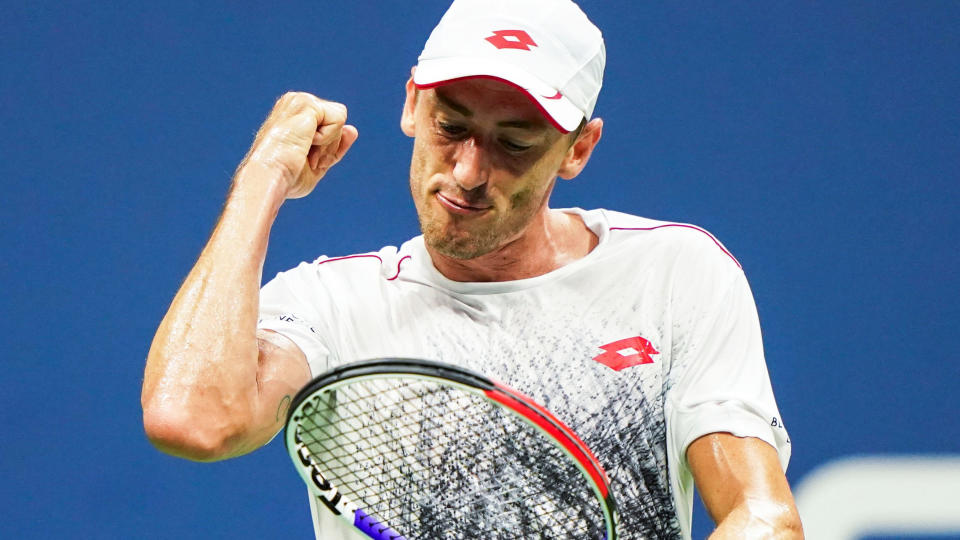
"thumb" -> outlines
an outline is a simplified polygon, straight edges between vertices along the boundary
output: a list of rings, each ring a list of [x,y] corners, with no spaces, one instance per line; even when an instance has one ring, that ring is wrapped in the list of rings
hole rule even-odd
[[[344,125],[342,132],[339,147],[336,149],[335,156],[336,161],[340,161],[343,157],[356,141],[359,137],[359,133],[356,127],[351,125]]]

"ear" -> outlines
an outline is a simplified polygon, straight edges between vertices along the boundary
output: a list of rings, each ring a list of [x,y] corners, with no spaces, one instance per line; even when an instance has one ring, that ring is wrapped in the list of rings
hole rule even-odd
[[[569,149],[557,173],[559,177],[569,180],[577,176],[583,169],[586,165],[594,149],[600,140],[602,135],[603,121],[599,118],[594,118],[587,123],[581,131],[577,139]]]
[[[406,95],[400,123],[403,133],[410,137],[415,137],[415,110],[417,102],[417,89],[413,77],[416,69],[414,66],[411,70],[411,74],[406,84]]]

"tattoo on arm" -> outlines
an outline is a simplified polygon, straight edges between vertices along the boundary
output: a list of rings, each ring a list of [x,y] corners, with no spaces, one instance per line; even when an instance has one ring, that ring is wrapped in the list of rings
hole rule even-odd
[[[291,401],[291,395],[285,395],[280,402],[278,406],[276,417],[276,421],[279,422],[286,416],[287,409],[289,408]]]

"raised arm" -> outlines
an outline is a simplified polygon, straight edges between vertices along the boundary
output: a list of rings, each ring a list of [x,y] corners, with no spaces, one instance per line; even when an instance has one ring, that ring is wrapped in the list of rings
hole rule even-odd
[[[687,457],[695,482],[707,509],[718,526],[709,539],[803,539],[801,524],[789,486],[780,465],[776,450],[764,441],[750,437],[741,438],[728,433],[713,433],[696,439],[687,449]]]
[[[145,431],[153,444],[163,452],[198,461],[218,460],[246,453],[264,444],[282,427],[286,405],[294,393],[308,381],[310,373],[303,353],[290,340],[272,332],[257,331],[260,283],[270,230],[283,201],[308,195],[329,168],[339,161],[357,138],[357,130],[346,123],[346,107],[303,93],[289,93],[280,98],[259,131],[252,146],[237,171],[220,220],[200,256],[181,287],[156,332],[147,360],[141,398]]]

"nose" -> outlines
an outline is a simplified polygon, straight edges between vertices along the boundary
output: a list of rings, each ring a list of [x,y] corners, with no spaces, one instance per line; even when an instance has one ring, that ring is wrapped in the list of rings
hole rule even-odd
[[[455,162],[453,170],[453,176],[459,187],[466,191],[471,191],[483,185],[488,181],[489,167],[485,149],[472,137],[462,141],[455,155]]]

